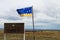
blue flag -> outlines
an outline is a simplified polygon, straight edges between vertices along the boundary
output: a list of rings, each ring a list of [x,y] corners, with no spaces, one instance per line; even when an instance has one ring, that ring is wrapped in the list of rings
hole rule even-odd
[[[27,7],[25,8],[17,9],[18,14],[21,16],[32,16],[32,7]]]

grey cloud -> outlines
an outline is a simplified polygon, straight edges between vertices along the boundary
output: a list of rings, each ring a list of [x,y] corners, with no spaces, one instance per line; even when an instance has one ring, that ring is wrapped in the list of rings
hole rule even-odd
[[[45,25],[35,26],[35,29],[38,30],[60,30],[60,26],[55,25],[51,24],[49,25]]]
[[[20,20],[20,18],[12,16],[3,16],[5,17],[0,17],[0,19],[4,18],[2,19],[14,20]]]
[[[3,4],[3,5],[0,5],[1,7],[0,8],[4,9],[2,10],[2,13],[5,13],[3,14],[4,16],[0,15],[0,18],[3,18],[3,19],[8,19],[8,20],[21,20],[18,14],[17,14],[15,7],[17,7],[18,5],[20,5],[19,7],[20,8],[20,7],[24,7],[24,6],[22,6],[22,5],[26,5],[27,4],[28,7],[29,3],[28,4],[24,1],[24,4],[23,1],[22,2],[21,1],[19,2],[19,1],[16,2],[16,0],[15,1],[14,0],[12,1],[12,0],[6,0],[2,2],[1,4]],[[43,3],[42,4],[36,0],[37,2],[36,3],[41,5],[37,5],[31,2],[29,2],[37,6],[35,6],[39,8],[33,9],[35,14],[40,14],[40,13],[43,13],[47,15],[47,18],[49,16],[53,18],[59,18],[60,19],[60,17],[56,15],[60,13],[60,9],[58,8],[58,6],[56,6],[56,4],[53,5],[53,4],[51,3],[52,1],[50,3],[48,3],[48,5],[47,4],[44,4],[45,5],[45,8],[44,7],[42,7]],[[60,25],[56,23],[52,23],[58,20],[56,20],[54,21],[54,20],[48,20],[48,19],[47,20],[41,19],[41,20],[38,20],[35,23],[46,23],[47,25],[39,25],[34,27],[36,27],[36,29],[60,29],[60,27],[59,27]],[[49,1],[46,0],[45,3]],[[26,26],[26,29],[28,29],[28,27]],[[29,26],[29,28],[33,28]],[[41,7],[38,7],[38,6],[41,6]],[[21,3],[23,4],[21,5]],[[32,0],[35,1],[35,0]],[[32,23],[32,22],[29,22]],[[15,5],[13,6],[13,5]],[[6,10],[6,9],[8,9]],[[8,2],[7,1],[8,1]],[[7,3],[6,2],[7,2]],[[7,3],[8,3],[8,4]],[[16,3],[16,4],[15,3]],[[26,4],[25,3],[26,3]],[[7,4],[7,5],[6,5]],[[58,5],[58,4],[57,5]]]
[[[4,12],[5,14],[5,16],[0,16],[0,18],[11,20],[20,20],[20,18],[18,14],[17,12],[16,14],[16,11],[12,9],[10,10],[8,12],[8,10]]]
[[[52,21],[46,20],[38,20],[40,21],[35,21],[35,23],[50,23]]]
[[[33,8],[33,12],[36,13],[40,13],[40,10],[34,9]]]
[[[57,15],[60,15],[60,8],[58,6],[54,5],[50,5],[49,8],[48,6],[44,12],[46,14],[51,17],[56,18],[58,18],[59,17],[60,19],[60,16]]]

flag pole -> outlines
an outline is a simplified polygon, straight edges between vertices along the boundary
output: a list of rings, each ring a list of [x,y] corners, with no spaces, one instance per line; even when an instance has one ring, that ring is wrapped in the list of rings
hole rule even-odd
[[[32,19],[33,31],[33,40],[35,40],[35,35],[34,32],[35,34],[34,25],[34,18],[33,9],[33,5],[32,7]]]

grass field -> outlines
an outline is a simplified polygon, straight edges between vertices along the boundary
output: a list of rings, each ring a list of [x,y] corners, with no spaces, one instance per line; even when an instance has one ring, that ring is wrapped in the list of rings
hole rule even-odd
[[[7,34],[6,37],[7,39],[5,40],[23,40],[23,34]]]
[[[60,31],[35,31],[34,36],[35,36],[35,40],[60,40]],[[5,40],[23,40],[23,34],[16,34],[18,35],[14,34],[7,34],[6,37],[7,39]],[[25,40],[34,40],[33,37],[33,32],[29,31],[31,32],[27,31],[25,34]],[[4,33],[1,29],[0,32],[0,40],[4,40]]]
[[[35,36],[35,40],[60,40],[60,31],[37,31],[34,33]],[[33,36],[33,32],[26,32],[26,40],[33,40]]]
[[[2,30],[0,30],[0,40],[4,40],[4,31]]]

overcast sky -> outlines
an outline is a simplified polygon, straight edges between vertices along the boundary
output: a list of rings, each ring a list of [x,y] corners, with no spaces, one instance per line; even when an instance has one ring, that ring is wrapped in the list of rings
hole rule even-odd
[[[23,23],[21,22],[25,23],[25,29],[32,29],[33,28],[32,25],[32,18],[30,17],[20,17],[16,10],[19,9],[27,7],[29,7],[33,6],[34,20],[35,29],[49,29],[54,30],[52,29],[57,30],[59,30],[60,28],[60,0],[0,0],[0,28],[4,28],[4,23],[11,23],[9,22],[14,23],[12,22],[17,23]]]

